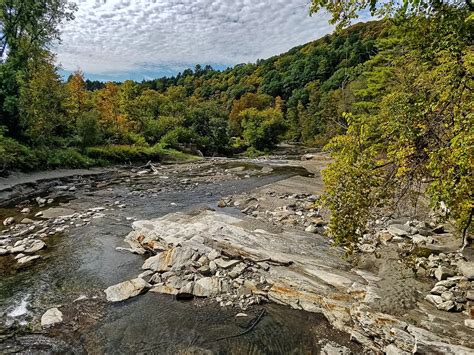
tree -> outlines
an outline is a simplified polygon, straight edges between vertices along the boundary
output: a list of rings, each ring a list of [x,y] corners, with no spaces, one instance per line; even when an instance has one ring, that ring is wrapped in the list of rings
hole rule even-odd
[[[286,126],[284,121],[282,112],[276,108],[271,108],[261,111],[254,108],[250,108],[241,112],[240,115],[242,121],[243,137],[248,145],[258,150],[264,150],[274,147],[282,134],[284,134],[286,130]]]
[[[473,77],[474,69],[473,61],[472,30],[473,23],[466,6],[440,5],[428,16],[412,16],[392,29],[393,33],[390,41],[381,41],[381,52],[366,64],[366,71],[363,75],[363,85],[355,91],[357,98],[350,113],[346,113],[348,124],[347,133],[333,139],[327,147],[332,153],[334,160],[325,172],[324,177],[327,188],[326,202],[331,211],[330,232],[338,243],[353,242],[366,231],[368,221],[381,212],[381,208],[396,208],[399,201],[408,195],[415,196],[426,191],[431,201],[431,206],[436,209],[443,203],[447,206],[447,217],[455,220],[464,240],[472,230],[472,220],[474,209],[474,196],[471,188],[474,184],[474,134],[472,106]]]
[[[23,81],[20,90],[19,107],[21,118],[21,124],[28,138],[33,145],[50,145],[58,143],[59,137],[64,137],[71,136],[74,131],[70,121],[66,117],[62,104],[65,97],[65,93],[54,63],[54,57],[47,52],[44,52],[43,57],[33,60],[29,63],[28,72],[32,74]]]
[[[358,18],[360,12],[368,9],[372,16],[390,16],[395,14],[399,16],[429,16],[441,10],[446,6],[467,7],[470,11],[474,11],[474,6],[471,0],[457,0],[450,2],[445,2],[437,0],[408,0],[401,2],[388,2],[377,0],[311,0],[310,13],[315,13],[324,9],[329,12],[332,16],[330,23],[337,24],[339,28],[344,27],[350,24],[352,20]]]
[[[66,0],[0,0],[0,64],[0,111],[0,125],[5,125],[8,129],[7,133],[18,138],[22,138],[23,133],[19,124],[19,114],[18,101],[20,89],[20,81],[24,81],[24,77],[28,76],[27,71],[29,67],[28,62],[36,57],[41,57],[48,46],[59,38],[59,26],[62,21],[72,19],[76,6]]]
[[[76,5],[65,0],[0,0],[0,58],[3,58],[6,52],[15,56],[20,49],[25,52],[29,51],[33,48],[43,48],[52,42],[59,39],[59,25],[65,20],[69,20],[73,19],[73,14],[76,9]]]

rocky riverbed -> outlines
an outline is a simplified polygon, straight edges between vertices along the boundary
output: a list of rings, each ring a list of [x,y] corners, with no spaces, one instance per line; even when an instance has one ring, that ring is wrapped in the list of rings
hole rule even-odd
[[[3,274],[1,304],[5,321],[1,331],[4,349],[15,352],[36,343],[37,348],[63,351],[209,353],[215,352],[264,353],[270,349],[275,353],[303,352],[340,353],[380,352],[393,353],[473,353],[472,309],[473,276],[471,256],[457,252],[458,244],[449,225],[441,225],[434,219],[406,216],[375,221],[374,232],[364,237],[355,254],[347,258],[343,249],[333,247],[325,234],[327,215],[318,202],[323,188],[319,173],[328,160],[323,154],[309,154],[298,160],[232,160],[216,159],[171,166],[150,165],[140,168],[123,168],[86,175],[70,175],[6,187],[0,194],[5,207],[0,213],[4,226],[0,233],[0,270]],[[143,331],[142,323],[169,336],[167,340],[157,339],[151,330]],[[30,335],[30,329],[41,333],[41,337]]]

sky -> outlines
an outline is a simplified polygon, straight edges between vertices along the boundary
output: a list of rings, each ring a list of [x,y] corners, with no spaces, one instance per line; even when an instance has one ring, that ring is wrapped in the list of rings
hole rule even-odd
[[[73,21],[65,23],[62,30],[62,43],[55,48],[58,61],[62,66],[64,75],[76,70],[82,70],[89,79],[122,81],[127,79],[140,80],[173,75],[187,68],[192,68],[197,64],[209,64],[218,69],[224,69],[235,64],[252,62],[285,52],[295,46],[309,42],[331,32],[334,28],[328,24],[328,14],[309,15],[309,0],[75,0],[78,10]]]

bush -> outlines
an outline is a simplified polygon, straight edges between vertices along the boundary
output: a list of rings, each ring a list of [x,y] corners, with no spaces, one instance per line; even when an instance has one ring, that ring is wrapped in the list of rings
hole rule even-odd
[[[176,128],[176,127],[181,125],[181,119],[175,117],[169,116],[162,116],[157,119],[148,120],[145,125],[144,129],[143,134],[147,142],[151,144],[154,144],[160,141],[161,138],[169,132]]]
[[[82,149],[97,144],[100,140],[99,114],[94,111],[89,111],[81,114],[78,118],[76,124],[77,130],[77,134],[79,138],[80,145]]]
[[[188,128],[184,127],[177,127],[171,131],[161,138],[160,142],[164,147],[169,148],[167,147],[178,148],[182,144],[194,144],[199,142],[199,138],[195,132]]]
[[[243,137],[248,145],[253,147],[258,150],[264,150],[269,149],[275,146],[284,132],[286,131],[286,126],[283,119],[283,115],[280,110],[272,108],[262,111],[252,108],[241,112],[243,133]]]
[[[72,148],[65,149],[53,150],[47,160],[48,167],[54,168],[58,167],[79,168],[85,168],[93,166],[96,162],[94,160],[81,154],[76,150]]]

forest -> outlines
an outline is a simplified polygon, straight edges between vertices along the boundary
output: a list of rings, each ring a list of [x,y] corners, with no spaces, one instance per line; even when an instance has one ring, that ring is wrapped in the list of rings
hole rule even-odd
[[[473,135],[472,86],[474,64],[472,3],[466,2],[410,1],[400,7],[377,7],[377,2],[342,1],[336,6],[324,0],[313,0],[311,12],[328,9],[337,28],[335,33],[271,58],[218,71],[207,65],[186,70],[174,77],[138,82],[91,82],[80,71],[63,80],[48,45],[59,37],[58,23],[73,18],[74,6],[65,1],[46,1],[50,6],[38,7],[34,1],[4,1],[0,16],[3,29],[0,74],[0,171],[4,174],[12,170],[30,170],[61,167],[77,167],[162,159],[166,155],[184,158],[183,151],[208,156],[241,153],[253,156],[269,153],[276,144],[285,141],[323,147],[332,154],[334,161],[324,173],[327,190],[326,203],[332,211],[330,228],[336,240],[341,242],[360,237],[361,229],[385,201],[393,201],[406,192],[427,190],[435,207],[444,202],[465,236],[471,224],[473,212]],[[367,8],[382,20],[350,25],[358,11]]]

